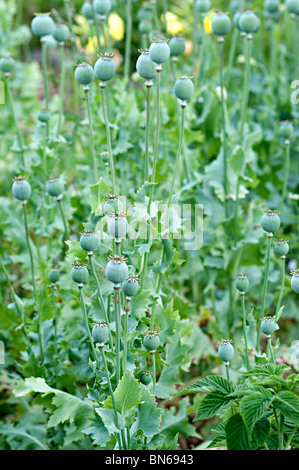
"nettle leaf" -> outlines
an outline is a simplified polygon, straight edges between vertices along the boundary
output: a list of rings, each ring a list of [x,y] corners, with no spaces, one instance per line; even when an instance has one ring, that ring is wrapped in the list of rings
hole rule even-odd
[[[141,402],[139,416],[138,429],[141,429],[145,437],[151,437],[158,433],[160,428],[160,422],[162,410],[158,406],[154,397],[144,385],[141,385]]]
[[[166,410],[163,415],[162,420],[161,428],[160,432],[165,436],[167,444],[178,434],[181,435],[198,437],[199,439],[200,435],[196,432],[196,428],[189,422],[188,415],[188,411],[189,403],[188,396],[183,399],[179,401],[179,407],[178,412],[174,406]]]
[[[273,405],[285,416],[291,421],[297,425],[299,425],[299,397],[292,392],[288,391],[280,391],[276,396]]]
[[[124,374],[117,387],[114,393],[114,397],[117,411],[124,417],[128,416],[135,407],[141,403],[141,385],[134,377],[132,371],[130,371]],[[110,396],[104,403],[105,408],[112,408],[112,401]]]
[[[91,199],[91,207],[92,213],[96,214],[97,215],[101,215],[102,213],[102,205],[106,196],[109,196],[110,192],[110,185],[106,184],[102,177],[99,181],[99,182],[93,185],[90,185]]]
[[[76,260],[83,263],[87,260],[87,252],[81,248],[80,242],[67,240],[65,243],[69,246],[68,247],[67,255]]]
[[[213,390],[217,390],[225,394],[231,394],[234,390],[229,381],[223,377],[219,376],[208,376],[195,382],[191,385],[185,388],[178,393],[175,397],[190,393],[205,392]]]
[[[224,393],[218,390],[214,390],[203,398],[200,403],[194,421],[211,418],[216,415],[218,411],[232,399]]]
[[[264,416],[269,407],[273,401],[274,397],[271,393],[266,390],[265,389],[264,394],[258,393],[253,393],[243,398],[240,403],[240,412],[250,437],[251,437],[254,427],[257,421]]]
[[[108,443],[110,439],[110,435],[102,420],[99,416],[97,416],[94,421],[92,426],[82,431],[84,434],[89,435],[95,445],[104,446]]]
[[[90,422],[89,419],[94,416],[94,411],[90,402],[84,401],[79,398],[62,391],[49,387],[43,378],[36,378],[32,377],[26,379],[23,381],[18,383],[13,392],[16,397],[21,397],[31,393],[41,393],[44,399],[48,394],[53,394],[49,401],[51,404],[51,412],[52,414],[48,422],[48,427],[54,427],[60,424],[68,422],[69,424],[75,423],[75,432],[69,432],[73,430],[71,426],[65,441],[66,444],[72,441],[78,440],[83,438],[82,430],[87,427]]]
[[[262,376],[277,375],[279,376],[282,375],[284,371],[290,369],[290,367],[284,364],[278,365],[277,366],[273,364],[263,364],[265,365],[256,366],[248,371],[244,372],[244,375],[252,376],[256,376],[260,375]]]
[[[254,428],[252,435],[252,441],[249,437],[248,432],[240,414],[238,413],[230,418],[227,423],[225,429],[227,446],[228,450],[255,450],[263,445],[267,438],[269,433],[270,427],[269,421],[265,418],[263,418],[257,422]]]

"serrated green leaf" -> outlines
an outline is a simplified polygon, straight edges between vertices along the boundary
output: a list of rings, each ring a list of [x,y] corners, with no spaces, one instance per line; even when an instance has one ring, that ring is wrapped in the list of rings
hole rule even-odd
[[[141,399],[142,403],[140,406],[138,429],[142,429],[144,436],[149,438],[153,436],[159,432],[160,427],[161,411],[158,407],[156,401],[154,397],[145,386],[141,386]]]
[[[191,385],[180,391],[176,396],[180,396],[186,394],[192,393],[203,392],[212,390],[216,390],[220,391],[225,394],[231,394],[234,390],[229,381],[223,377],[219,376],[208,376],[195,382]]]
[[[102,213],[102,205],[104,202],[104,198],[110,195],[110,185],[106,184],[102,177],[99,181],[99,182],[93,185],[90,185],[91,199],[91,210],[93,214],[97,215],[101,215]]]
[[[87,252],[81,248],[80,242],[67,240],[65,243],[69,246],[68,247],[67,255],[76,260],[83,263],[87,260]]]
[[[273,405],[285,416],[291,421],[298,425],[299,425],[299,397],[292,392],[288,391],[280,391],[276,396]]]
[[[275,397],[270,393],[265,390],[266,393],[263,394],[259,393],[253,393],[243,398],[240,403],[240,413],[244,422],[250,437],[251,437],[254,427],[257,421],[261,419],[265,414],[272,402]]]
[[[203,398],[200,403],[194,421],[202,419],[207,419],[212,417],[216,415],[219,410],[231,400],[226,394],[218,390],[214,390]]]

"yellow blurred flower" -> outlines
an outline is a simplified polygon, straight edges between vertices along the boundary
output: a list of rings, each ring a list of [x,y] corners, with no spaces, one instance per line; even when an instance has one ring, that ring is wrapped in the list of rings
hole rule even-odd
[[[124,22],[122,18],[115,13],[111,13],[108,18],[108,24],[110,35],[115,41],[120,41],[124,38],[125,30]]]
[[[204,27],[205,31],[207,34],[211,34],[212,32],[212,26],[211,28],[212,19],[210,17],[206,16],[204,19]]]
[[[167,29],[169,33],[169,34],[174,35],[181,33],[185,30],[185,26],[184,25],[180,20],[178,16],[170,12],[166,12],[166,17]],[[164,21],[164,18],[162,14],[162,18]]]

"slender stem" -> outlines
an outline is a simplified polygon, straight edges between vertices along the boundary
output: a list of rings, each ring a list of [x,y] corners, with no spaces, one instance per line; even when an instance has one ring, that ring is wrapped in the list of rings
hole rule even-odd
[[[61,128],[63,113],[64,92],[65,80],[65,56],[64,43],[60,43],[61,63],[61,69],[60,90],[60,108],[58,124],[57,131],[57,137],[59,136]]]
[[[198,28],[198,11],[196,7],[196,0],[193,0],[193,19],[192,38],[192,54],[193,72],[194,75],[195,70],[197,54],[197,43],[196,36]]]
[[[156,104],[156,135],[155,140],[154,157],[151,178],[151,183],[153,183],[150,190],[150,194],[148,207],[150,212],[150,208],[153,196],[154,187],[156,171],[156,167],[158,156],[159,145],[160,125],[160,74],[162,70],[162,68],[158,66],[156,67],[157,75],[157,81]]]
[[[91,5],[92,5],[93,16],[95,29],[96,33],[98,49],[98,53],[102,52],[101,51],[100,31],[99,24],[98,20],[97,15],[94,8],[94,4],[92,1]]]
[[[119,292],[120,288],[115,286],[114,288],[115,296],[114,294],[115,310],[115,314],[116,336],[116,383],[118,384],[121,375],[120,354],[120,333],[121,327],[120,320],[121,316],[120,311],[120,305]]]
[[[270,46],[270,73],[274,80],[275,77],[277,72],[276,67],[277,69],[276,58],[276,52],[277,48],[275,36],[275,22],[273,21],[271,22],[270,41],[271,41]]]
[[[288,181],[290,169],[290,142],[287,140],[285,143],[285,158],[284,175],[283,188],[279,211],[280,210],[281,211],[285,200],[286,200],[287,189],[288,185]]]
[[[245,362],[247,370],[249,370],[250,366],[249,360],[248,347],[247,332],[246,325],[247,321],[246,317],[245,298],[245,294],[242,293],[241,296],[242,305],[243,315],[243,330],[245,346]]]
[[[225,363],[226,375],[227,380],[230,381],[229,370],[229,363]]]
[[[43,39],[41,39],[42,53],[42,65],[44,84],[45,102],[45,106],[48,110],[49,106],[49,94],[48,87],[47,68],[47,50],[46,41]]]
[[[92,157],[93,166],[95,183],[95,185],[98,181],[97,163],[96,159],[94,146],[93,131],[93,124],[89,96],[88,91],[89,93],[89,88],[85,88],[85,92],[87,108],[89,125],[89,132],[90,150]]]
[[[105,354],[104,347],[103,347],[101,353],[102,351],[102,355],[104,363],[105,370],[107,378],[108,384],[109,389],[113,407],[114,412],[115,416],[115,423],[117,428],[119,429],[119,425],[118,416],[114,395],[111,383],[110,376],[107,364],[107,362]],[[122,450],[122,447],[119,433],[117,433],[117,438],[119,446],[119,449]]]
[[[233,29],[232,37],[229,54],[227,70],[226,75],[226,88],[228,89],[230,85],[232,69],[233,69],[234,62],[238,37],[239,37],[239,30],[236,28]]]
[[[156,0],[151,0],[152,10],[152,11],[154,22],[155,29],[158,31],[160,31],[160,26],[157,11],[157,7]]]
[[[109,341],[111,349],[113,350],[113,344],[111,332],[106,308],[102,293],[101,291],[99,279],[96,272],[92,254],[89,255],[89,256],[91,268],[96,282],[99,303],[101,307],[104,314],[105,321],[108,325],[109,333]]]
[[[14,104],[10,86],[9,76],[7,75],[6,85],[6,90],[9,103],[11,110],[12,117],[14,122],[15,129],[20,150],[19,149],[20,157],[20,162],[23,167],[24,165],[24,156],[22,139],[18,123],[15,112]]]
[[[114,194],[117,194],[116,188],[114,163],[111,144],[111,137],[109,123],[107,115],[107,113],[105,101],[105,87],[106,85],[101,83],[100,85],[102,102],[102,107],[104,118],[106,130],[106,134],[108,151],[110,164],[111,173],[112,185],[112,189]]]
[[[293,430],[288,439],[285,446],[285,450],[289,450],[288,449],[291,444],[292,440],[298,429],[298,425],[296,425]]]
[[[99,360],[94,344],[89,325],[87,312],[83,294],[83,288],[78,286],[79,288],[81,304],[84,319],[85,325],[89,340],[91,352],[93,356],[93,360],[96,361],[97,367],[100,368],[100,364]]]
[[[65,235],[68,240],[70,239],[70,236],[66,220],[64,213],[64,212],[61,199],[57,199],[57,201],[61,215],[64,227]]]
[[[256,350],[259,354],[260,348],[260,342],[261,326],[261,322],[264,315],[265,307],[265,303],[267,290],[270,261],[271,247],[273,234],[272,233],[268,233],[267,235],[268,239],[267,246],[266,259],[266,263],[264,279],[262,295],[262,302],[261,311],[258,322],[257,339]]]
[[[146,122],[145,143],[145,181],[148,181],[149,177],[149,143],[150,123],[150,106],[151,94],[152,82],[148,82],[147,84],[146,82]]]
[[[80,55],[80,53],[76,40],[73,36],[73,24],[71,11],[70,7],[69,0],[64,0],[65,6],[66,15],[69,28],[71,32],[72,37],[72,41],[78,55]]]
[[[175,183],[179,166],[180,159],[183,142],[184,134],[184,112],[186,105],[182,103],[181,106],[181,119],[180,134],[179,141],[176,158],[175,164],[172,181],[169,195],[168,204],[168,209],[170,208],[172,200],[174,188]]]
[[[55,297],[55,285],[53,285],[51,286],[52,290],[52,301],[54,309],[54,338],[55,358],[55,364],[56,380],[56,384],[57,382],[57,372],[58,352],[57,344],[58,340],[58,312]]]
[[[26,237],[27,246],[29,254],[30,259],[31,273],[34,297],[35,305],[36,303],[37,297],[35,281],[35,269],[32,251],[30,242],[28,225],[27,214],[26,206],[27,202],[25,200],[22,204],[23,208],[24,220],[25,231]]]
[[[47,156],[46,137],[46,124],[44,123],[43,122],[41,126],[42,130],[42,134],[43,150],[43,159],[44,175],[45,180],[47,177],[48,171],[47,160]]]
[[[202,37],[202,41],[200,47],[199,69],[198,74],[199,84],[202,85],[204,80],[204,72],[205,56],[206,36],[205,30],[204,27],[204,16],[202,13],[201,18]]]
[[[280,308],[283,296],[284,289],[285,283],[285,256],[281,257],[281,283],[279,297],[277,303],[275,314],[275,315],[276,320],[280,309]]]
[[[127,82],[129,78],[130,66],[131,54],[131,50],[132,28],[132,0],[126,0],[126,31],[125,52],[125,69],[124,74],[125,82]]]
[[[2,257],[0,257],[0,261],[2,269],[6,278],[8,287],[9,287],[14,304],[18,314],[20,317],[23,327],[23,331],[28,347],[31,352],[31,343],[26,329],[25,316],[22,310],[20,309],[16,294],[15,293],[11,282],[7,271],[3,262]]]
[[[270,362],[275,365],[275,359],[272,346],[271,341],[271,335],[267,337],[268,348],[270,356]]]
[[[281,412],[279,421],[278,438],[278,450],[283,450],[284,448],[284,416]]]
[[[229,214],[228,211],[228,201],[227,197],[228,193],[227,168],[227,164],[226,131],[225,106],[224,91],[223,68],[223,60],[224,38],[218,40],[219,44],[219,65],[220,77],[221,99],[221,112],[222,116],[223,150],[223,184],[225,204],[225,214],[227,219]]]
[[[124,341],[123,360],[123,373],[125,374],[127,370],[127,353],[128,347],[127,343],[128,339],[128,326],[129,310],[130,300],[125,299],[125,309],[124,307],[125,312],[125,320],[124,337]]]
[[[152,355],[152,360],[153,376],[153,394],[155,397],[156,380],[156,367],[155,352],[153,352]]]

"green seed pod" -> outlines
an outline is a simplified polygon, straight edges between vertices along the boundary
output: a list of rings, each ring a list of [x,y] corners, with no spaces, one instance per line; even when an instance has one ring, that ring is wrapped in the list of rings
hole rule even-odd
[[[143,78],[148,81],[150,81],[155,78],[157,74],[156,69],[156,64],[151,60],[148,49],[144,49],[146,50],[140,50],[141,54],[137,60],[136,65],[136,69],[138,74]]]
[[[93,9],[92,5],[89,1],[85,1],[82,6],[81,10],[81,14],[87,18],[89,20],[93,20]]]
[[[112,79],[115,75],[116,71],[116,67],[115,63],[113,59],[114,55],[112,54],[104,53],[106,54],[100,54],[100,58],[97,61],[94,67],[94,71],[96,76],[101,82],[105,82]]]
[[[235,284],[237,289],[242,293],[245,293],[248,289],[249,285],[249,281],[248,276],[244,275],[240,275],[238,276],[237,276]]]
[[[132,297],[137,294],[137,293],[139,289],[139,282],[138,284],[139,279],[135,276],[134,275],[130,275],[127,279],[122,285],[122,290],[125,296],[128,297]]]
[[[279,136],[286,140],[288,140],[292,137],[294,133],[294,129],[292,123],[288,121],[282,121],[279,128]]]
[[[0,70],[6,74],[10,74],[11,72],[15,70],[15,60],[11,57],[2,57],[0,61]]]
[[[46,13],[40,13],[35,16],[31,23],[31,29],[33,34],[37,36],[42,37],[52,34],[54,30],[55,25],[53,19]]]
[[[160,339],[157,332],[153,331],[149,331],[145,333],[145,334],[143,342],[143,346],[151,352],[153,352],[159,347],[160,343]]]
[[[152,18],[152,8],[150,4],[148,9],[146,4],[143,7],[139,9],[136,16],[138,21],[145,20],[151,20]]]
[[[150,59],[154,62],[159,66],[164,63],[169,59],[170,55],[170,49],[167,43],[167,39],[163,38],[153,38],[152,41],[153,41],[149,49]]]
[[[286,9],[292,14],[299,15],[299,0],[286,0],[285,5],[286,3]]]
[[[93,82],[94,78],[95,78],[94,71],[91,65],[87,63],[81,63],[80,65],[79,63],[75,71],[75,78],[79,84],[86,86]]]
[[[115,212],[117,213],[112,213],[108,215],[111,217],[109,221],[107,226],[109,235],[117,239],[124,238],[125,238],[128,231],[128,223],[126,219],[126,215],[123,213]]]
[[[140,382],[146,386],[148,386],[152,381],[152,377],[150,372],[148,371],[142,371],[140,375]]]
[[[278,230],[280,226],[280,224],[279,211],[274,210],[274,211],[270,210],[266,210],[263,212],[265,212],[261,219],[261,225],[263,230],[267,232],[272,233]]]
[[[170,52],[173,57],[178,57],[184,54],[186,46],[185,39],[180,36],[173,36],[169,42],[169,44]]]
[[[176,97],[182,101],[182,102],[186,102],[192,95],[194,92],[194,86],[192,81],[190,77],[186,76],[180,76],[176,81],[175,85],[174,90]]]
[[[68,26],[63,24],[58,24],[60,25],[56,25],[53,32],[53,36],[55,40],[59,43],[64,43],[69,38],[70,34],[70,32]]]
[[[289,245],[287,241],[288,240],[282,239],[278,239],[280,240],[276,240],[274,249],[276,254],[284,258],[289,251]]]
[[[118,195],[111,195],[107,197],[105,197],[106,200],[103,206],[103,209],[104,213],[108,215],[112,213],[121,212],[123,208],[123,205]]]
[[[268,336],[272,335],[273,333],[276,329],[276,323],[273,317],[264,317],[262,320],[261,325],[261,329],[264,334]]]
[[[80,240],[80,244],[82,249],[88,252],[92,252],[96,250],[98,248],[100,241],[98,237],[94,231],[88,230],[82,233]]]
[[[293,290],[296,294],[299,294],[299,269],[294,269],[290,274],[292,275],[291,282],[291,286]]]
[[[147,20],[141,20],[138,26],[138,31],[142,34],[147,35],[151,32],[152,28],[152,22]]]
[[[265,0],[264,5],[265,10],[270,13],[275,13],[279,10],[280,2],[279,0]]]
[[[37,117],[40,122],[45,124],[49,122],[50,116],[50,112],[48,110],[44,109],[43,109],[39,111]]]
[[[111,1],[109,0],[94,0],[94,7],[95,11],[101,18],[105,18],[107,16],[111,9]]]
[[[231,0],[229,8],[230,8],[230,10],[234,12],[238,10],[244,9],[245,5],[245,3],[241,0]]]
[[[20,201],[24,201],[28,200],[31,194],[31,187],[27,180],[25,176],[18,176],[13,179],[12,192],[14,197]]]
[[[85,264],[79,263],[75,263],[71,271],[71,277],[73,281],[80,285],[85,283],[88,280],[89,274]]]
[[[107,279],[111,282],[116,285],[122,284],[126,279],[128,276],[128,268],[126,262],[126,258],[122,256],[114,255],[115,256],[110,256],[108,257],[108,261],[109,261],[106,267],[105,274]]]
[[[60,277],[60,270],[56,269],[51,269],[48,273],[48,278],[52,285],[58,282]]]
[[[222,340],[219,345],[218,351],[218,355],[221,360],[226,363],[228,363],[233,359],[234,355],[234,349],[231,343],[231,340]]]
[[[99,343],[102,347],[104,344],[108,339],[109,335],[109,331],[107,323],[103,322],[98,322],[100,323],[95,324],[92,330],[92,336],[95,342]]]
[[[198,12],[202,13],[206,13],[210,8],[211,7],[210,0],[196,0],[195,6]]]
[[[235,27],[241,31],[241,29],[239,23],[240,18],[242,14],[242,12],[240,11],[236,11],[236,12],[233,17],[233,23],[234,27]]]
[[[248,34],[256,32],[258,30],[260,23],[259,19],[255,14],[253,11],[247,10],[242,13],[239,19],[239,26],[240,30]]]
[[[228,15],[222,12],[218,12],[212,19],[212,32],[218,36],[224,36],[230,32],[231,30],[232,24],[230,19]]]
[[[46,190],[49,195],[53,197],[57,197],[61,195],[64,191],[65,190],[65,186],[63,181],[61,178],[57,178],[56,177],[52,178],[49,178],[46,183]]]

